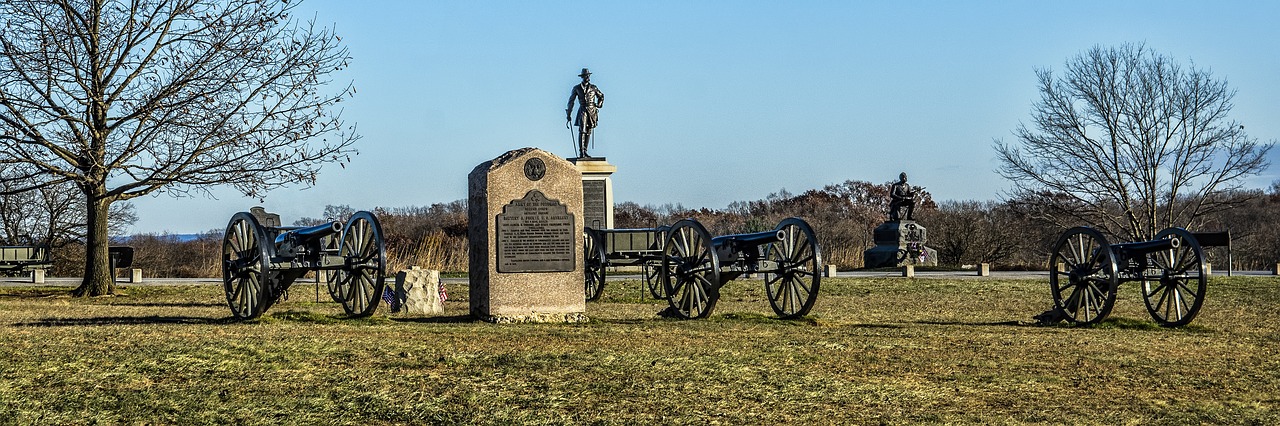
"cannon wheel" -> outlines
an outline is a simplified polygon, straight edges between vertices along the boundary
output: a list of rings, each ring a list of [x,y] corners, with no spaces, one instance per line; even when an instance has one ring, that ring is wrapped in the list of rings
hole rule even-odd
[[[1118,284],[1117,267],[1114,253],[1102,233],[1088,227],[1076,227],[1068,230],[1058,239],[1050,259],[1050,286],[1056,308],[1061,311],[1070,322],[1084,324],[1095,324],[1106,318],[1114,306]]]
[[[715,253],[709,233],[701,224],[692,219],[684,219],[672,226],[665,240],[660,271],[660,278],[670,307],[667,311],[683,319],[708,317],[718,302],[720,281],[719,260]]]
[[[765,259],[777,262],[778,272],[765,274],[764,279],[765,288],[771,307],[778,316],[785,319],[807,315],[812,308],[818,296],[821,278],[821,255],[816,236],[809,224],[798,218],[788,218],[779,223],[776,229],[784,236],[781,241],[769,244],[766,249]]]
[[[382,298],[385,287],[385,248],[380,225],[376,217],[366,211],[359,211],[350,218],[343,230],[339,253],[344,259],[345,266],[337,271],[337,292],[341,303],[347,314],[354,316],[368,316],[373,314]]]
[[[662,287],[660,276],[661,265],[660,261],[646,260],[642,262],[642,277],[651,296],[655,299],[665,299],[666,297]]]
[[[241,212],[234,215],[229,223],[224,237],[223,252],[223,271],[225,296],[234,317],[238,319],[253,319],[259,317],[265,309],[266,286],[270,276],[270,258],[265,241],[265,231],[252,214]]]
[[[606,257],[604,245],[599,233],[589,229],[584,234],[584,261],[585,283],[585,296],[587,301],[595,301],[601,297],[605,283],[605,261]]]
[[[1150,255],[1153,267],[1162,269],[1160,276],[1145,276],[1142,282],[1142,294],[1147,309],[1154,320],[1164,326],[1181,326],[1190,323],[1201,309],[1205,294],[1207,281],[1204,271],[1204,258],[1202,248],[1192,234],[1182,228],[1168,228],[1157,234],[1156,239],[1172,238],[1181,240],[1178,248],[1157,252]]]

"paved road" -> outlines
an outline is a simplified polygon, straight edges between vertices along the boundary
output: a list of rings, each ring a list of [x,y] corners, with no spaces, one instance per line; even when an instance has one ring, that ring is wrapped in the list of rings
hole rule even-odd
[[[973,271],[916,271],[916,278],[931,279],[1048,279],[1048,271],[993,271],[990,277],[980,277]],[[125,285],[221,285],[221,278],[145,278],[142,283],[135,284],[124,282],[118,284]],[[838,277],[901,277],[901,272],[881,271],[844,271],[836,273]],[[46,279],[45,286],[78,286],[82,278],[75,277],[52,277]],[[0,287],[32,286],[30,277],[0,277]],[[1269,271],[1233,271],[1233,276],[1275,276]],[[640,279],[639,275],[627,273],[607,275],[612,279]],[[467,283],[467,278],[444,278],[445,283]],[[295,283],[299,285],[311,284],[309,279]],[[1226,275],[1221,272],[1214,275]]]

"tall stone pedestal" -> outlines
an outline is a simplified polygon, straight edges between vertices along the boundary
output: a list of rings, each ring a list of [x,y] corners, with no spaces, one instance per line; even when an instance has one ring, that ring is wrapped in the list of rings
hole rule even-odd
[[[585,294],[583,290],[582,177],[575,165],[537,148],[522,148],[507,153],[477,166],[469,175],[468,217],[470,306],[472,314],[483,320],[500,323],[523,322],[576,322],[586,320]]]
[[[583,209],[584,226],[596,229],[614,229],[614,203],[612,183],[610,176],[617,171],[617,167],[608,163],[604,157],[587,157],[585,158],[572,158],[568,159],[578,170],[582,175]]]
[[[886,221],[874,230],[874,239],[876,246],[864,252],[864,266],[868,268],[887,267],[899,267],[907,265],[920,266],[937,266],[937,250],[925,246],[927,239],[927,233],[925,228],[912,220]]]

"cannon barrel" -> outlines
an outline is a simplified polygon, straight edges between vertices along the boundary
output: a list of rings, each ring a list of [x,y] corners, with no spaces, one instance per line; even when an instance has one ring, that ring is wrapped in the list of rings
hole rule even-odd
[[[1113,250],[1122,251],[1133,254],[1147,254],[1167,250],[1178,248],[1181,244],[1181,240],[1177,238],[1162,238],[1154,240],[1138,242],[1122,243],[1112,245]]]
[[[773,230],[764,232],[723,235],[725,236],[712,237],[712,244],[717,247],[722,247],[727,244],[742,249],[764,245],[774,242],[781,241],[784,237],[784,233],[780,230]]]
[[[342,222],[333,221],[324,224],[308,227],[285,229],[275,238],[275,244],[281,244],[291,237],[303,241],[308,241],[313,240],[341,232],[343,227]]]

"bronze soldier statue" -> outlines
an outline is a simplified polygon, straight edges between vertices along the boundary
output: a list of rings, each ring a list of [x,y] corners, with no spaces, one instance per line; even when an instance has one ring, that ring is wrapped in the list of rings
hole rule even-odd
[[[902,207],[906,207],[906,214],[905,219],[910,220],[914,220],[913,215],[916,199],[916,193],[912,186],[907,183],[907,174],[904,172],[899,175],[899,181],[893,184],[890,189],[889,220],[894,221],[900,220],[901,216],[899,212]]]
[[[598,109],[603,106],[604,95],[595,85],[590,83],[590,71],[584,67],[579,75],[582,79],[581,83],[573,87],[566,111],[566,126],[568,122],[576,99],[579,105],[573,125],[579,126],[578,141],[580,158],[591,158],[586,151],[591,140],[592,133],[597,124],[598,116]]]

